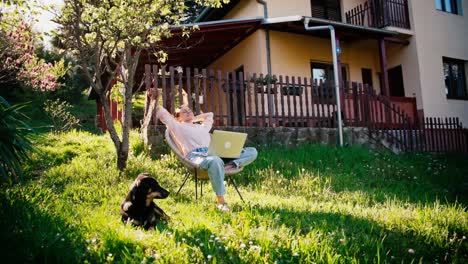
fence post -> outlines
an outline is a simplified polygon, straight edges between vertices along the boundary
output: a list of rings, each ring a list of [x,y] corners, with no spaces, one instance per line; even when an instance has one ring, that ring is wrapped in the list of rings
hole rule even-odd
[[[169,97],[168,102],[169,100],[169,106],[171,113],[175,113],[175,90],[174,73],[174,67],[172,66],[168,69],[170,69],[170,82]]]
[[[199,77],[199,72],[198,68],[195,68],[194,71],[193,79],[194,83],[194,95],[195,109],[194,109],[197,116],[200,112],[199,96],[200,92],[199,81],[200,75]]]
[[[241,110],[240,108],[241,119],[240,117],[241,124],[239,125],[244,126],[245,126],[245,100],[244,81],[243,72],[239,72],[238,75],[239,84],[240,90],[240,104]]]
[[[247,71],[245,81],[246,79],[246,86],[245,86],[247,94],[247,99],[248,103],[246,103],[246,108],[248,104],[248,115],[246,118],[248,121],[248,125],[251,125],[252,119],[251,121],[252,115],[252,97],[251,92],[253,91],[249,88],[251,88],[250,77],[250,75]],[[254,91],[255,93],[255,88]],[[247,116],[247,113],[246,114]]]
[[[218,92],[219,112],[219,116],[220,120],[219,119],[219,124],[223,126],[225,125],[224,120],[224,115],[222,99],[222,87],[223,83],[222,74],[220,70],[217,70],[217,74]]]

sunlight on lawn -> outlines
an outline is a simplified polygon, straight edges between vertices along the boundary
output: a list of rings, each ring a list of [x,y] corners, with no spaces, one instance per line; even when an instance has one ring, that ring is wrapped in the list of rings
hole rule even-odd
[[[453,166],[464,157],[435,156],[415,154],[399,156],[384,152],[372,152],[360,147],[342,149],[317,145],[307,145],[294,149],[259,146],[259,158],[235,178],[247,203],[242,203],[231,185],[227,197],[232,209],[230,214],[222,214],[216,210],[210,184],[204,184],[204,196],[195,203],[194,184],[191,180],[177,197],[175,193],[186,171],[171,154],[164,154],[153,160],[144,148],[136,132],[132,132],[132,153],[126,174],[120,176],[115,167],[114,149],[107,135],[95,135],[85,132],[73,131],[61,135],[46,134],[36,139],[39,152],[33,155],[25,170],[29,176],[16,185],[2,188],[1,195],[2,254],[6,259],[19,258],[25,261],[100,262],[147,262],[156,261],[174,263],[197,262],[246,263],[250,262],[285,263],[308,262],[324,263],[373,262],[395,262],[464,263],[468,259],[466,237],[468,230],[466,206],[467,197],[463,190],[468,169],[467,165]],[[171,191],[170,198],[156,201],[173,219],[169,224],[159,223],[155,231],[145,231],[121,224],[119,207],[136,175],[144,170],[156,177],[162,186]]]

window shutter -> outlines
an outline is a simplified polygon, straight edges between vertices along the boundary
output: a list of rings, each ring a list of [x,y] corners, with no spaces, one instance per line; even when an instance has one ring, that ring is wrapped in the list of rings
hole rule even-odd
[[[312,11],[312,17],[320,18],[325,19],[325,3],[324,5],[325,0],[313,0],[311,1]]]
[[[341,15],[340,0],[311,0],[312,16],[312,17],[331,20],[340,21],[341,21]]]

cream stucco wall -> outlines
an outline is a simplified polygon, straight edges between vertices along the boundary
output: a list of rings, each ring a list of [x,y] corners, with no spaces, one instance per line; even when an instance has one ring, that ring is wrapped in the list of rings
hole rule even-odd
[[[244,67],[244,74],[250,74],[251,77],[253,73],[260,73],[267,72],[265,43],[266,43],[264,30],[258,30],[248,37],[243,41],[210,65],[208,68],[222,71],[223,72],[231,72],[242,66]],[[213,92],[209,97],[208,101],[213,100],[217,102],[221,101],[226,103],[226,93],[220,91],[218,86],[215,86]],[[227,105],[222,103],[222,112],[227,113]],[[209,109],[218,115],[219,115],[219,109]],[[251,95],[252,101],[254,97]],[[248,105],[252,105],[251,101]]]
[[[327,39],[319,38],[296,34],[272,31],[270,31],[271,45],[271,50],[272,72],[276,74],[311,78],[311,71],[310,62],[322,62],[332,64],[332,57],[330,41]],[[347,79],[351,81],[362,82],[361,68],[372,68],[374,89],[380,90],[378,76],[377,74],[380,70],[377,41],[373,40],[363,40],[358,42],[348,43],[343,42],[341,45],[342,50],[341,59],[341,63],[346,65],[348,74]]]
[[[263,30],[258,30],[244,40],[217,60],[208,67],[214,69],[219,69],[223,71],[231,71],[237,68],[242,65],[244,66],[244,71],[249,73],[258,72],[265,72],[267,68],[266,63],[265,34]]]
[[[464,100],[452,100],[446,98],[443,70],[442,57],[448,57],[461,60],[468,61],[468,0],[462,0],[463,16],[456,15],[436,10],[435,1],[421,0],[411,0],[410,5],[412,17],[412,26],[415,34],[412,43],[414,43],[416,52],[409,52],[410,56],[419,62],[417,65],[419,67],[422,104],[424,108],[425,115],[434,117],[459,116],[466,127],[468,124],[468,101]]]
[[[311,7],[310,0],[290,0],[285,4],[285,0],[267,0],[268,6],[268,14],[270,18],[274,17],[293,16],[297,15],[306,16],[311,16]]]
[[[264,12],[263,11],[263,6],[258,3],[257,1],[253,0],[243,0],[235,6],[223,19],[235,19],[246,18],[263,17]]]

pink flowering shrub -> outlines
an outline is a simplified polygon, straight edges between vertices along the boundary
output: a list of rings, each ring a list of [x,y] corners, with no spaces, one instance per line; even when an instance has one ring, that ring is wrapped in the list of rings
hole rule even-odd
[[[31,25],[21,20],[16,23],[15,20],[11,20],[10,23],[4,23],[0,29],[0,83],[15,80],[28,87],[34,90],[43,92],[48,91],[52,91],[58,88],[60,84],[58,80],[66,71],[63,60],[54,64],[48,63],[36,56],[35,42],[37,37],[32,31]]]

